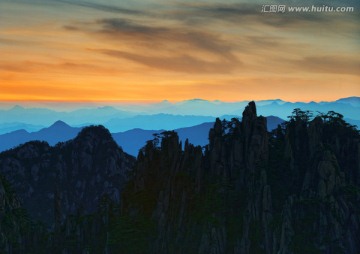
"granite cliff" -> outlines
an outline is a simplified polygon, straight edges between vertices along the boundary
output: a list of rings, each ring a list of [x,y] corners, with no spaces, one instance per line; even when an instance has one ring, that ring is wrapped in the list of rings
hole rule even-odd
[[[123,218],[136,224],[137,220],[146,221],[148,238],[143,236],[144,251],[148,253],[316,253],[358,253],[360,249],[359,172],[360,174],[359,135],[357,130],[343,121],[342,116],[333,112],[317,117],[310,121],[309,113],[297,109],[286,124],[269,134],[266,130],[266,119],[256,114],[255,104],[251,101],[244,111],[242,122],[235,119],[229,122],[217,120],[209,134],[209,145],[202,149],[186,143],[183,151],[176,133],[166,132],[145,147],[139,154],[133,177],[124,193]],[[120,234],[117,248],[130,253],[142,253],[130,247],[139,245],[124,245]]]
[[[140,150],[136,160],[122,152],[116,145],[103,127],[92,127],[84,129],[75,140],[49,147],[46,143],[32,142],[0,154],[0,173],[8,180],[32,219],[44,221],[51,233],[40,249],[54,253],[242,253],[286,254],[291,253],[343,253],[358,254],[360,248],[360,136],[357,130],[345,122],[340,114],[331,112],[312,118],[310,113],[296,109],[288,122],[271,132],[266,130],[266,118],[257,115],[255,103],[251,101],[243,112],[242,120],[221,121],[217,119],[209,133],[209,143],[206,147],[195,146],[187,142],[181,143],[176,132],[168,131],[157,135]],[[33,242],[38,249],[41,243]],[[25,253],[20,250],[8,253]]]

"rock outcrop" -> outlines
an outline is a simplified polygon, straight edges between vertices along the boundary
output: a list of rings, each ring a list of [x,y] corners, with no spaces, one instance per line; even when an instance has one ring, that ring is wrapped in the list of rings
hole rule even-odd
[[[136,161],[122,152],[112,140],[108,131],[101,127],[85,128],[76,139],[50,148],[46,143],[32,142],[0,155],[0,170],[9,181],[31,215],[53,226],[50,240],[43,242],[45,252],[70,254],[81,253],[219,253],[242,254],[258,253],[273,254],[317,253],[345,253],[356,254],[360,252],[360,136],[358,131],[344,122],[341,116],[333,112],[310,119],[308,112],[296,109],[288,122],[269,133],[266,129],[266,118],[257,115],[255,103],[251,101],[244,111],[242,121],[235,118],[228,122],[217,119],[209,133],[209,143],[206,147],[194,146],[187,141],[182,145],[176,132],[168,131],[158,135],[139,151]]]
[[[122,245],[123,237],[114,238],[113,244],[120,253],[140,253],[130,247],[140,245],[148,253],[318,253],[358,253],[360,249],[359,229],[360,223],[359,189],[358,175],[360,171],[359,162],[359,133],[350,126],[322,120],[319,116],[311,121],[304,116],[293,118],[284,126],[270,133],[266,132],[266,119],[256,115],[256,105],[252,101],[245,109],[242,120],[221,121],[217,119],[209,134],[209,145],[203,148],[193,146],[186,142],[183,150],[176,133],[166,132],[145,147],[139,154],[133,178],[129,183],[125,192],[121,218],[136,224],[140,219],[147,225],[146,230],[136,229],[146,235],[137,245]],[[125,235],[118,227],[118,234]]]
[[[0,172],[9,182],[32,218],[46,223],[50,228],[55,226],[55,222],[63,223],[67,215],[84,214],[89,214],[97,211],[98,205],[103,195],[107,195],[116,203],[120,203],[120,191],[136,159],[126,154],[116,145],[107,129],[100,126],[91,126],[83,129],[76,138],[65,143],[60,143],[53,147],[44,142],[30,142],[1,154],[0,159]]]

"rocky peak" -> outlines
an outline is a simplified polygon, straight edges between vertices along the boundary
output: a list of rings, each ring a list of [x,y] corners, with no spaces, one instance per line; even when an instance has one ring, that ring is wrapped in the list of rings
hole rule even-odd
[[[136,163],[115,145],[108,132],[101,126],[86,127],[76,139],[48,149],[32,153],[18,153],[23,147],[4,153],[0,156],[0,172],[5,172],[22,198],[32,215],[37,215],[47,222],[56,219],[55,245],[60,251],[51,253],[84,253],[90,248],[102,253],[264,253],[268,254],[305,253],[359,253],[360,203],[360,156],[359,133],[350,127],[334,113],[311,120],[306,111],[296,110],[290,121],[269,134],[266,130],[266,119],[257,115],[255,103],[251,102],[244,110],[242,122],[235,118],[230,121],[217,119],[209,134],[209,145],[204,149],[185,142],[184,151],[177,134],[171,131],[159,134],[140,151]],[[0,204],[3,192],[0,185]],[[25,159],[23,154],[33,154]],[[126,172],[132,175],[126,179]],[[32,150],[30,145],[24,150]],[[134,171],[129,169],[134,164]]]
[[[256,106],[254,101],[251,101],[245,108],[242,115],[243,115],[242,120],[242,127],[244,134],[244,138],[247,145],[251,145],[252,140],[253,141],[257,142],[258,140],[257,141],[253,140],[253,137],[259,138],[259,136],[266,136],[267,131],[266,124],[266,118],[261,116],[259,117],[258,118],[257,113]]]
[[[246,121],[245,122],[253,120],[257,117],[257,113],[256,106],[254,101],[250,101],[252,102],[249,102],[247,106],[246,106],[244,111],[243,112],[242,117],[242,121]]]
[[[310,123],[301,118],[294,119],[284,127],[278,127],[276,135],[268,135],[265,118],[256,115],[256,107],[254,103],[250,103],[244,110],[242,123],[237,118],[230,121],[216,120],[209,134],[209,144],[203,153],[186,142],[183,153],[176,144],[161,146],[142,156],[138,164],[136,183],[128,186],[142,186],[125,193],[126,199],[133,198],[129,193],[141,193],[141,199],[125,203],[125,214],[131,214],[136,217],[146,214],[156,223],[155,240],[144,244],[151,246],[151,253],[171,253],[180,250],[184,252],[211,253],[329,253],[334,249],[342,252],[355,253],[360,246],[356,242],[360,217],[352,212],[359,197],[359,187],[351,185],[352,181],[347,181],[344,173],[348,168],[344,162],[348,158],[340,152],[344,149],[354,157],[358,154],[358,136],[349,141],[347,136],[335,134],[331,138],[326,135],[328,126],[320,119],[316,118]],[[168,137],[164,143],[173,144],[172,138]],[[170,151],[178,155],[168,160]],[[352,226],[346,223],[346,218],[352,218]],[[351,168],[353,171],[358,166],[357,160]],[[138,205],[137,213],[134,213],[134,203]],[[291,158],[285,156],[286,150],[291,154]],[[150,211],[144,212],[144,203]],[[349,151],[352,146],[354,151]]]
[[[49,127],[59,128],[68,127],[70,126],[68,125],[64,122],[60,120],[57,121],[53,124]]]
[[[267,149],[268,135],[267,137],[266,118],[260,116],[259,118],[256,113],[256,105],[252,100],[245,108],[241,123],[238,119],[234,118],[229,122],[216,119],[214,126],[209,133],[209,150],[212,160],[211,164],[226,165],[230,164],[232,169],[235,164],[246,164],[248,165],[243,167],[253,167],[250,165],[255,165],[255,161],[266,159],[268,155]],[[230,151],[234,154],[230,155],[232,161],[224,161],[229,159],[224,157],[224,153]]]
[[[99,126],[91,126],[83,128],[74,140],[74,142],[84,143],[88,142],[99,143],[110,143],[114,142],[114,141],[108,129],[101,125],[97,125]]]

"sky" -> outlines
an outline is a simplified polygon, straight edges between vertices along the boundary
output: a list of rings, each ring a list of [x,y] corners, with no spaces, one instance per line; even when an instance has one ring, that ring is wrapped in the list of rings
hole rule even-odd
[[[222,1],[204,0],[200,1],[140,0],[0,0],[0,101],[28,102],[35,101],[74,102],[152,102],[164,100],[177,101],[195,98],[226,101],[259,100],[280,98],[289,101],[329,101],[351,96],[360,96],[360,47],[359,4],[358,0],[332,1],[286,1],[286,6],[335,6],[354,7],[354,13],[311,13],[305,12],[265,13],[260,10],[270,1]],[[269,4],[285,4],[278,0]]]

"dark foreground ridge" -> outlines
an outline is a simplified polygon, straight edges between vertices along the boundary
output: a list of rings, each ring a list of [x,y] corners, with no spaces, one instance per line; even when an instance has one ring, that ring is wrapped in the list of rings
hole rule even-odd
[[[127,173],[133,166],[135,158],[124,153],[113,140],[108,130],[101,126],[92,126],[83,129],[74,140],[64,143],[59,143],[53,147],[49,146],[46,142],[29,142],[16,148],[0,154],[0,171],[5,177],[16,194],[22,200],[23,206],[29,213],[32,219],[42,221],[49,229],[54,227],[55,221],[59,223],[64,221],[68,214],[89,214],[97,211],[99,201],[105,193],[115,202],[119,203],[121,187],[127,179]]]
[[[0,238],[1,252],[10,253],[198,253],[260,253],[273,254],[302,253],[343,253],[358,254],[360,249],[360,136],[358,131],[344,122],[342,116],[333,112],[310,119],[309,113],[297,109],[286,124],[269,133],[266,128],[266,118],[257,116],[255,102],[250,102],[243,113],[242,120],[221,121],[217,119],[209,134],[209,144],[203,148],[186,142],[183,147],[176,132],[167,131],[157,136],[143,147],[135,161],[116,146],[107,130],[102,127],[85,128],[74,140],[50,148],[46,143],[32,142],[7,152],[0,154],[0,171],[3,176],[0,186],[1,221]],[[34,223],[35,219],[45,222],[51,233],[42,225]]]

